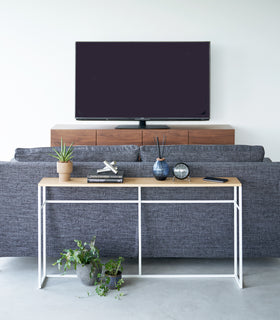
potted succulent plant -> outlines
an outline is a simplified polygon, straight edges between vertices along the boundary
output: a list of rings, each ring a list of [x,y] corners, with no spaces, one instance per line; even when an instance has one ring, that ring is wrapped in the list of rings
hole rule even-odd
[[[73,165],[72,161],[70,161],[73,157],[73,142],[67,149],[65,143],[63,145],[62,136],[61,139],[61,151],[57,151],[54,147],[53,150],[56,154],[51,154],[49,155],[57,159],[58,159],[57,166],[57,171],[59,175],[59,182],[65,182],[70,180],[70,176],[73,170]]]
[[[97,285],[96,290],[97,294],[101,296],[106,296],[110,289],[117,289],[119,292],[124,281],[122,278],[122,274],[123,268],[122,263],[125,259],[123,257],[120,257],[116,260],[111,259],[108,262],[104,264],[104,271],[105,271],[103,276],[100,275],[99,282],[96,282]],[[120,296],[122,295],[121,293]]]
[[[66,249],[61,253],[61,257],[53,265],[57,264],[59,269],[64,265],[63,269],[66,271],[73,265],[78,277],[84,285],[94,285],[98,278],[98,276],[102,270],[102,265],[100,261],[99,255],[99,251],[95,245],[96,236],[95,235],[89,243],[83,243],[79,240],[74,240],[76,243],[78,248],[73,250],[74,249]]]

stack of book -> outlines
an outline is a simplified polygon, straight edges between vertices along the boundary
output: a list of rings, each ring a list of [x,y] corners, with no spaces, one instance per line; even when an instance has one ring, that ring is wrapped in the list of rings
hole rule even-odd
[[[89,174],[88,174],[87,178],[87,182],[90,183],[122,183],[123,181],[123,176],[124,172],[123,171],[119,171],[116,175],[112,172],[105,172],[97,173],[97,171],[93,172],[95,173]]]

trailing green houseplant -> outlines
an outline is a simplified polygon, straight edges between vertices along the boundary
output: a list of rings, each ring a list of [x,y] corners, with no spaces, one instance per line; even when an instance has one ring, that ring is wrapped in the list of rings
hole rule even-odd
[[[119,292],[124,281],[122,278],[122,274],[123,268],[122,263],[125,259],[123,257],[119,257],[117,260],[110,259],[108,262],[104,264],[104,274],[102,277],[100,274],[99,282],[96,282],[97,286],[96,289],[96,293],[101,296],[106,296],[110,289],[117,289]],[[121,292],[120,294],[115,297],[118,298],[123,295],[122,294]]]
[[[60,258],[52,265],[58,265],[59,271],[63,265],[64,272],[68,270],[73,266],[76,271],[77,269],[77,274],[83,283],[87,285],[91,285],[95,284],[98,274],[102,271],[102,266],[99,255],[99,251],[95,244],[96,237],[94,236],[89,243],[85,242],[83,243],[79,240],[73,240],[76,242],[78,249],[64,249]]]
[[[73,143],[67,148],[61,137],[61,147],[60,151],[56,150],[54,147],[53,150],[55,154],[50,154],[50,155],[58,160],[57,165],[57,171],[59,174],[59,181],[62,182],[68,181],[70,180],[70,176],[73,170],[73,165],[71,160],[73,157],[73,151],[74,151],[73,147]]]
[[[105,275],[115,277],[120,274],[122,274],[123,268],[122,263],[124,260],[124,258],[122,257],[120,257],[116,260],[112,260],[114,259],[109,260],[106,264],[105,262]]]

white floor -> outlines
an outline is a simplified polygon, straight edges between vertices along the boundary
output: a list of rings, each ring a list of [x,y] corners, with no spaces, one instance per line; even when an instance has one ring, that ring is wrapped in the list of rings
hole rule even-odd
[[[226,278],[194,279],[127,279],[122,290],[124,296],[119,300],[115,299],[116,292],[112,291],[107,297],[100,297],[94,294],[94,288],[83,286],[78,279],[64,278],[49,278],[44,289],[37,289],[37,260],[33,258],[0,258],[0,319],[10,320],[17,319],[23,320],[38,319],[65,319],[69,320],[92,319],[146,319],[161,319],[191,319],[224,320],[229,319],[280,320],[280,259],[244,259],[244,278],[245,288],[240,290],[234,280]],[[159,260],[144,260],[144,272],[166,273],[199,272],[231,272],[231,260],[161,259]],[[137,262],[130,260],[125,263],[127,272],[136,272]],[[57,272],[53,267],[49,267],[49,272]],[[47,264],[51,265],[51,258]]]

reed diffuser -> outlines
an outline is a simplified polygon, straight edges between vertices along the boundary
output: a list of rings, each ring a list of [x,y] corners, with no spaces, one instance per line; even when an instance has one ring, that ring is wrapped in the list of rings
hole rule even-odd
[[[153,173],[154,177],[158,180],[164,180],[167,178],[169,171],[169,167],[164,157],[165,141],[165,137],[163,137],[162,144],[163,145],[160,145],[158,136],[155,139],[154,137],[154,141],[157,147],[158,156],[153,166]]]

